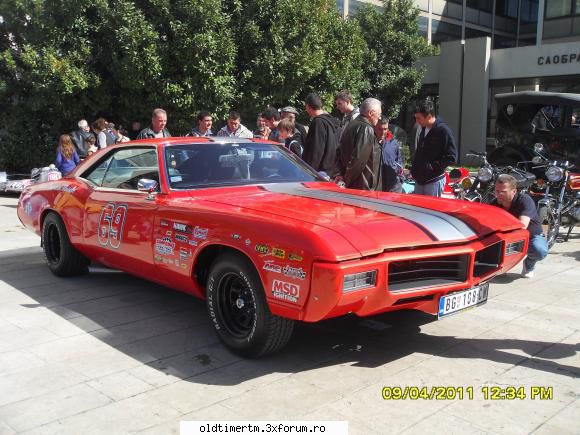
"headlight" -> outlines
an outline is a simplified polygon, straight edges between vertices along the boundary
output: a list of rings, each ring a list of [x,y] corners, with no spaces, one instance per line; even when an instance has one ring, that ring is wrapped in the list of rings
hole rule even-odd
[[[556,166],[550,166],[546,171],[546,176],[549,181],[554,182],[560,181],[563,178],[564,174],[564,170],[563,169]]]
[[[516,254],[524,252],[523,251],[524,241],[522,240],[523,241],[512,242],[506,245],[506,251],[505,255],[507,256]]]
[[[491,181],[493,177],[493,173],[491,169],[486,167],[483,167],[478,170],[478,176],[479,180],[485,183]]]
[[[343,293],[348,293],[360,289],[370,287],[374,287],[376,283],[377,270],[345,275],[343,283]]]
[[[466,190],[470,188],[473,184],[472,180],[468,177],[467,177],[463,179],[461,183],[462,187]]]

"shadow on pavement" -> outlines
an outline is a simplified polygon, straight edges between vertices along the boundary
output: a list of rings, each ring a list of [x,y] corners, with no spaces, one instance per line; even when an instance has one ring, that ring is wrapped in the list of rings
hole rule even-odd
[[[284,350],[275,355],[257,360],[244,360],[228,352],[219,342],[209,322],[204,301],[121,273],[96,273],[74,278],[59,278],[52,275],[44,263],[43,255],[38,247],[0,253],[0,279],[31,298],[33,302],[19,304],[23,308],[33,310],[45,307],[79,328],[78,334],[88,333],[134,359],[163,373],[193,382],[214,385],[233,385],[276,372],[292,373],[341,364],[372,368],[418,353],[448,358],[481,359],[499,363],[523,366],[571,377],[580,377],[580,369],[554,361],[580,352],[580,345],[510,339],[470,339],[423,334],[420,326],[435,321],[434,317],[420,312],[404,311],[383,314],[366,319],[350,316],[328,320],[313,324],[298,323],[292,340]],[[511,353],[510,349],[519,349],[528,356]]]

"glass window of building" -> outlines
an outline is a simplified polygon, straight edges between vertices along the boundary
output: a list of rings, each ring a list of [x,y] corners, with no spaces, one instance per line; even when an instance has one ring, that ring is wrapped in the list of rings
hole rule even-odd
[[[546,18],[556,18],[561,17],[568,16],[572,14],[572,0],[546,0],[546,4],[545,8],[546,12]]]
[[[518,14],[518,0],[497,0],[496,7],[496,15],[504,17],[517,18]]]
[[[432,44],[436,45],[446,41],[455,40],[461,39],[461,26],[437,20],[432,20]]]
[[[493,11],[493,0],[467,0],[466,3],[467,7],[490,13]]]
[[[419,34],[423,36],[423,37],[427,37],[428,29],[428,18],[423,16],[419,16],[418,21],[419,30]]]

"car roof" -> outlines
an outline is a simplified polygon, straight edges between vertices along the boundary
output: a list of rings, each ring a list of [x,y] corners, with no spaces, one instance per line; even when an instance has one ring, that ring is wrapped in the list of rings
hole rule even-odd
[[[495,98],[499,105],[523,103],[549,105],[561,105],[580,104],[580,94],[570,93],[543,92],[539,91],[520,91],[522,92],[504,93],[495,95]]]

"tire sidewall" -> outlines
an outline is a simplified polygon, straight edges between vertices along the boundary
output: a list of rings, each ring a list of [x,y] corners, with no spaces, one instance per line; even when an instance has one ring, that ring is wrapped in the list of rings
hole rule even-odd
[[[213,326],[221,340],[227,347],[236,352],[248,356],[254,356],[260,353],[268,338],[267,326],[270,313],[265,299],[263,287],[256,273],[244,258],[236,255],[228,255],[217,260],[212,267],[208,279],[206,289],[206,300],[210,319]],[[255,308],[255,315],[251,330],[246,337],[240,338],[232,336],[223,325],[223,315],[219,306],[219,289],[220,281],[227,274],[235,274],[245,282],[253,300]]]
[[[64,226],[58,216],[51,212],[45,219],[44,221],[42,234],[45,258],[48,266],[53,273],[59,273],[63,267],[65,259],[64,257],[65,244],[68,240]],[[60,246],[60,255],[58,261],[53,261],[47,253],[48,230],[52,227],[56,228],[58,235]]]

